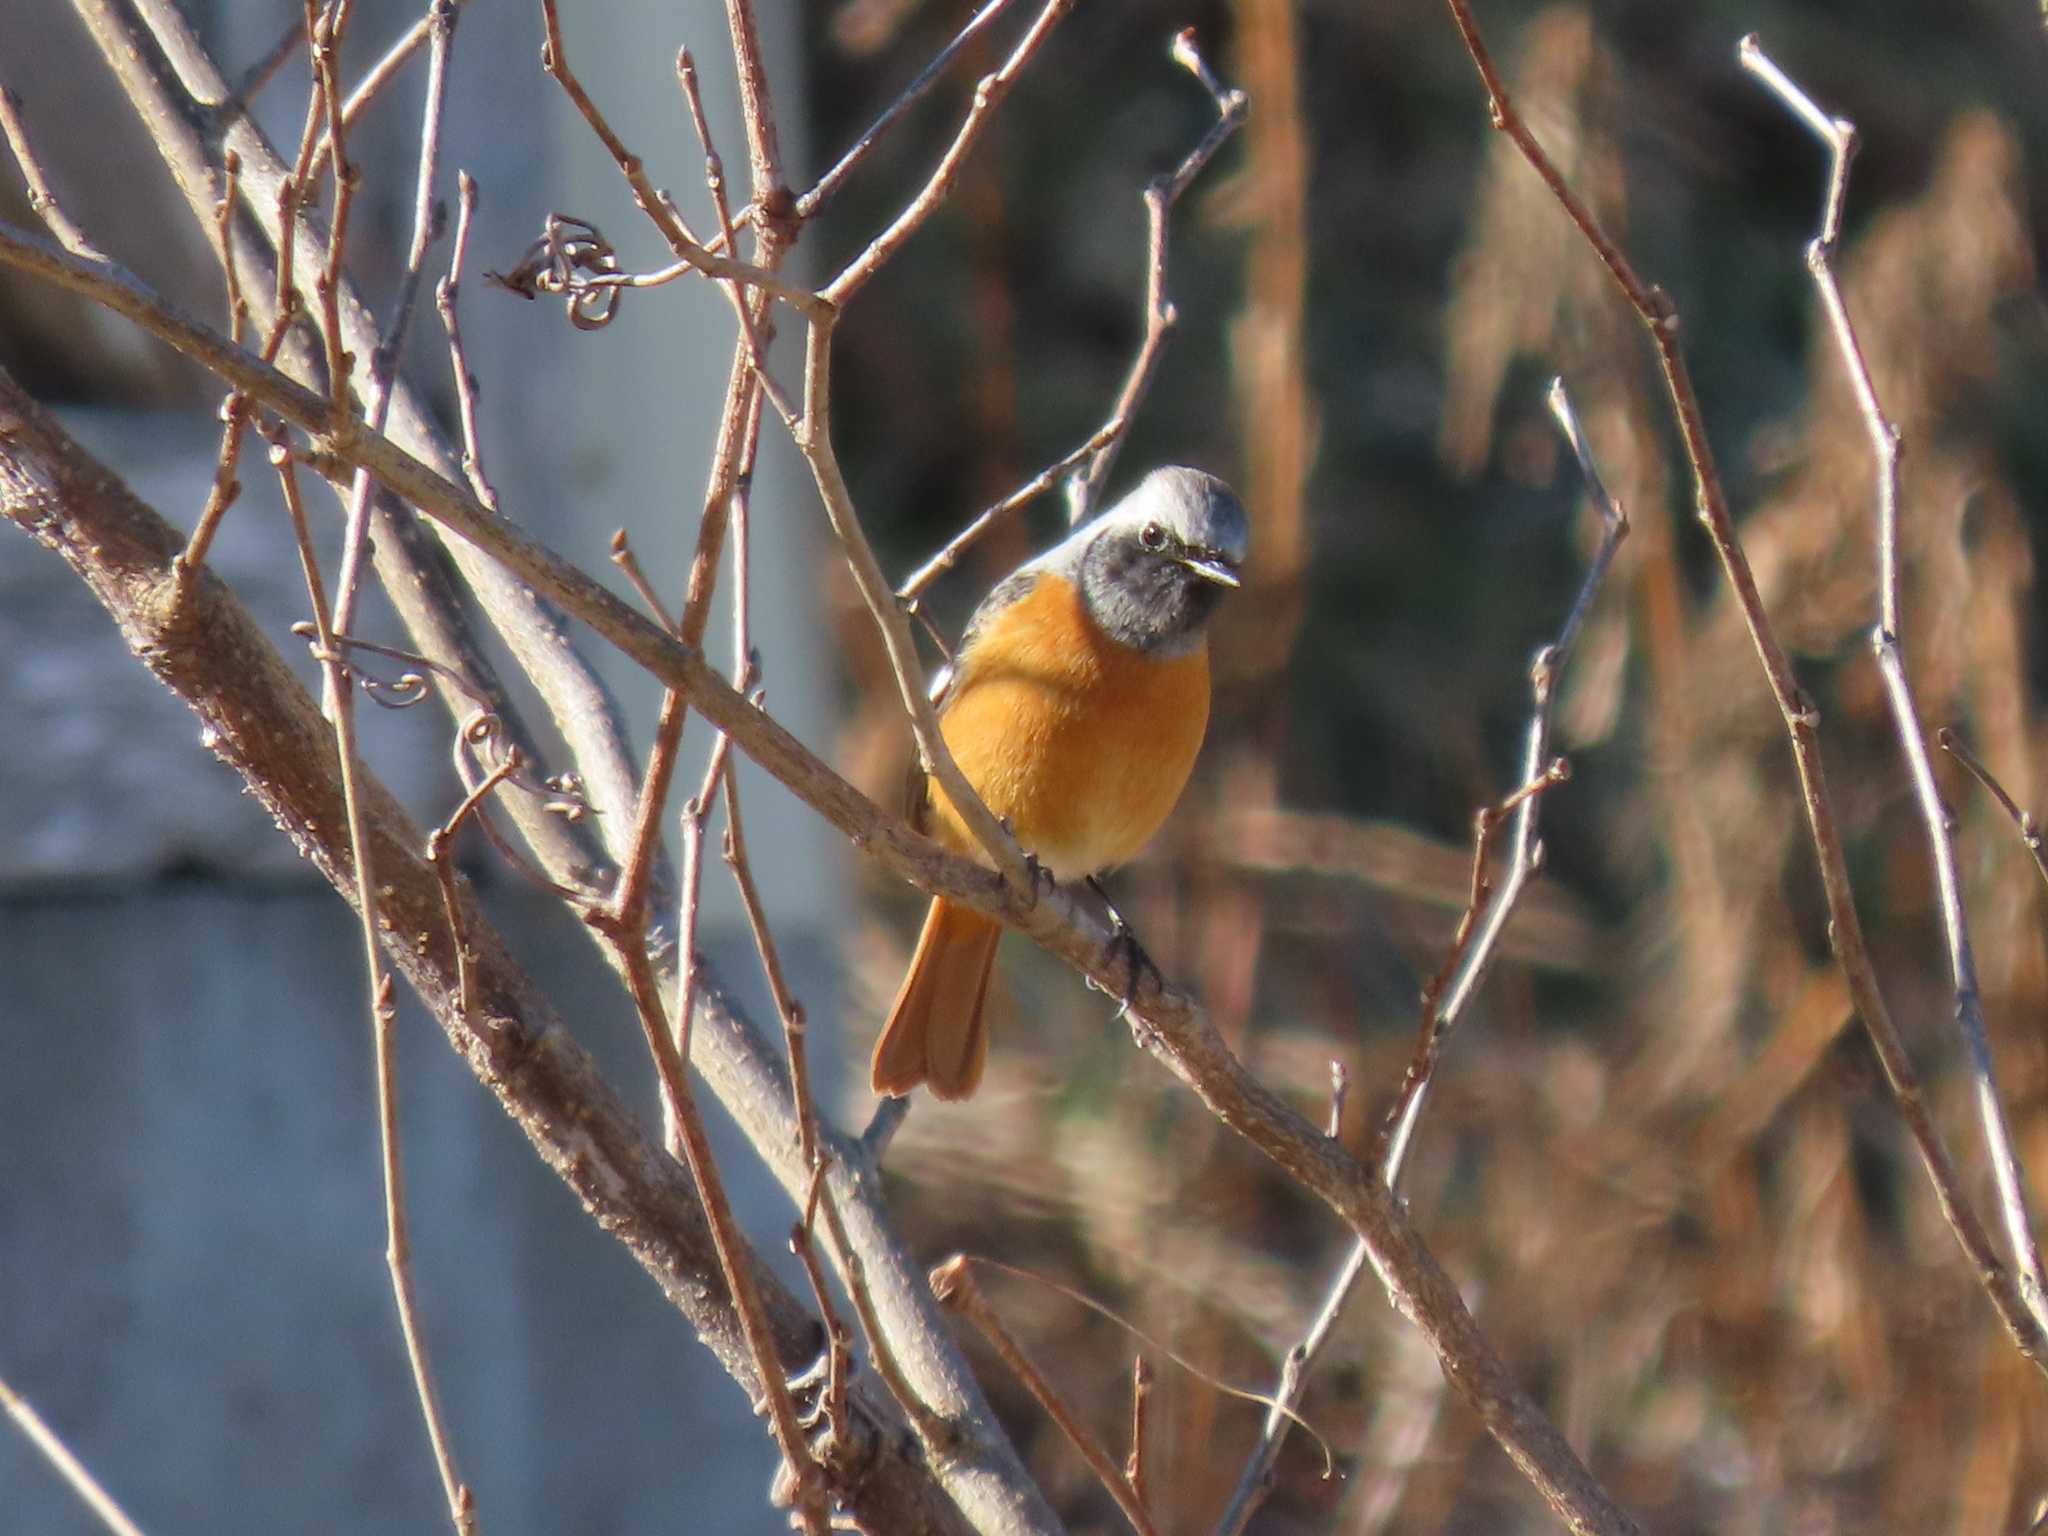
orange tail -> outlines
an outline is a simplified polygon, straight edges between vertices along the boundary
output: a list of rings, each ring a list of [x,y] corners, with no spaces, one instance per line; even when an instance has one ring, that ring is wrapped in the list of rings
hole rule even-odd
[[[933,900],[910,966],[872,1057],[871,1084],[877,1093],[901,1097],[923,1081],[937,1098],[955,1100],[971,1096],[980,1081],[988,1048],[983,1012],[986,993],[1002,926],[969,909]]]

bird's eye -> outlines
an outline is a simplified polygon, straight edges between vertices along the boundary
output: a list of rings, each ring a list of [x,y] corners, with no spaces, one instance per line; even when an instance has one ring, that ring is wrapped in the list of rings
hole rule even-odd
[[[1166,540],[1166,534],[1162,525],[1156,522],[1148,522],[1142,528],[1140,534],[1140,542],[1146,550],[1156,551],[1164,547]]]

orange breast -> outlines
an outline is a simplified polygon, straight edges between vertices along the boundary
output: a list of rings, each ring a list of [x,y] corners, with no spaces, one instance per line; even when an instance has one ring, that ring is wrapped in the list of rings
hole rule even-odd
[[[1205,733],[1210,691],[1206,649],[1164,660],[1107,639],[1086,616],[1073,583],[1048,574],[1012,606],[987,621],[959,662],[959,677],[941,720],[941,730],[965,776],[999,817],[1007,818],[1021,844],[1061,880],[1088,874],[1128,860],[1148,841],[1177,802]],[[934,790],[931,821],[933,834],[965,853],[978,849],[944,796]]]

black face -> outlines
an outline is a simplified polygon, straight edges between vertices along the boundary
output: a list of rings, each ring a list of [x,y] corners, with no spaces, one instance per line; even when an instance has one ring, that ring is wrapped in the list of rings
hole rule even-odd
[[[1155,523],[1136,529],[1125,526],[1106,528],[1083,555],[1080,571],[1082,595],[1090,615],[1112,639],[1140,650],[1174,652],[1190,648],[1217,607],[1227,588],[1183,564],[1187,552],[1170,531]]]

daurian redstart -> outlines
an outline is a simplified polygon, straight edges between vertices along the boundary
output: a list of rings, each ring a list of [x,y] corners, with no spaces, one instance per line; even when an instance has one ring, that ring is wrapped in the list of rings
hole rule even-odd
[[[941,733],[966,779],[1043,867],[1059,881],[1089,875],[1132,858],[1163,822],[1185,785],[1205,733],[1210,694],[1205,628],[1226,590],[1238,587],[1248,526],[1242,504],[1219,479],[1188,467],[1155,469],[1128,497],[1001,581],[973,613],[938,704]],[[942,1099],[965,1099],[980,1082],[988,1048],[983,1004],[1002,926],[970,909],[935,900],[873,1056],[871,1081],[878,1094],[903,1095],[922,1082]],[[915,796],[913,823],[953,850],[988,861],[949,800],[925,787]]]

